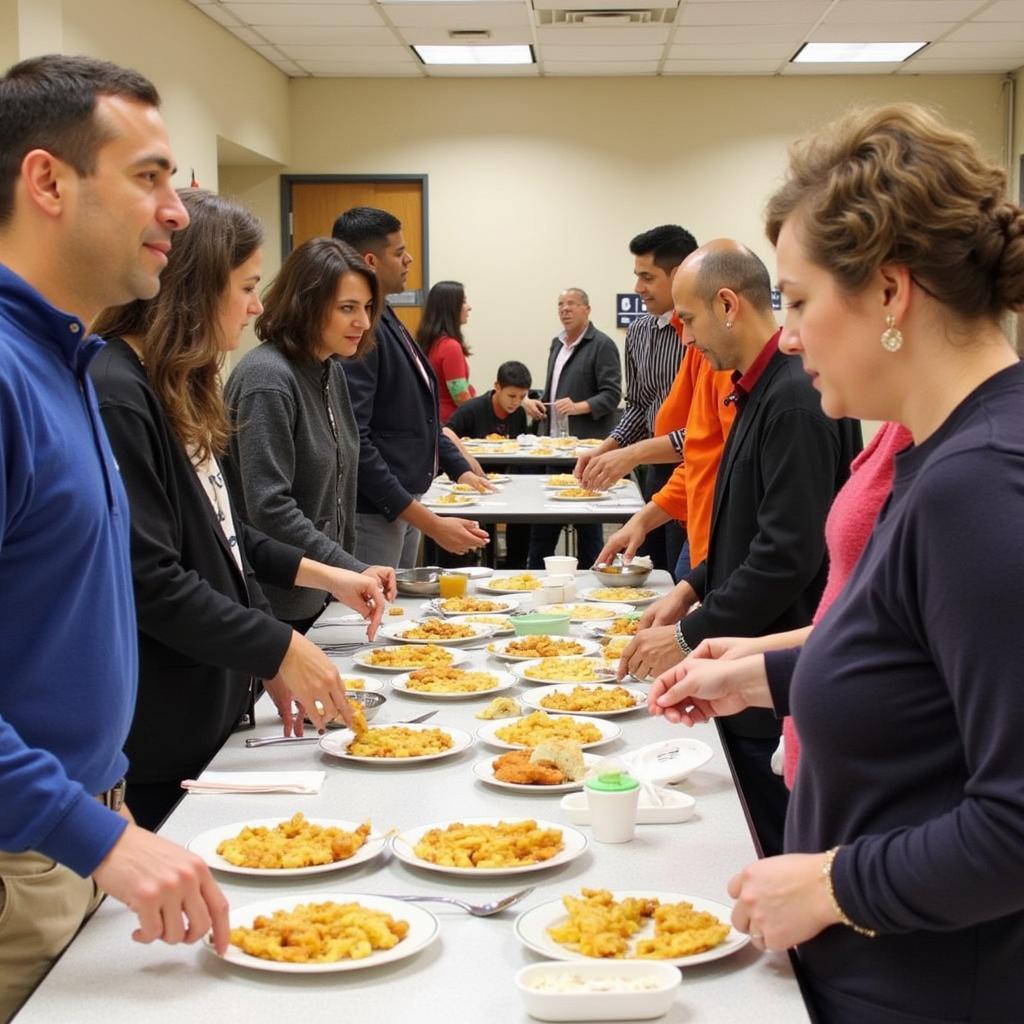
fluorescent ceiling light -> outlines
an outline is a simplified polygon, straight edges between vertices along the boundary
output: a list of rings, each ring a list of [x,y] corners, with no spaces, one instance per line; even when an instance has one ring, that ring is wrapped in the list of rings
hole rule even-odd
[[[531,45],[414,45],[413,49],[425,65],[489,65],[530,64],[534,63]]]
[[[843,43],[812,43],[804,45],[790,61],[794,63],[821,63],[902,62],[926,46],[926,42],[857,42]]]

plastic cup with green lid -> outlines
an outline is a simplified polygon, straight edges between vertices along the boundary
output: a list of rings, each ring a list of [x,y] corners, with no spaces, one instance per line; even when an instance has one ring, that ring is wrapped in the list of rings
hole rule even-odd
[[[605,772],[585,781],[584,788],[590,810],[593,837],[595,841],[609,843],[626,843],[634,838],[640,789],[638,781],[624,772]]]

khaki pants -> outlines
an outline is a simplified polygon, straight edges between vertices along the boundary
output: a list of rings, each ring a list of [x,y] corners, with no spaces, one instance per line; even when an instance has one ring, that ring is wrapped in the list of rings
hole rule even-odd
[[[90,878],[83,879],[68,868],[34,852],[16,854],[0,852],[0,1022],[7,1022],[74,936],[87,917],[96,909],[103,895]]]

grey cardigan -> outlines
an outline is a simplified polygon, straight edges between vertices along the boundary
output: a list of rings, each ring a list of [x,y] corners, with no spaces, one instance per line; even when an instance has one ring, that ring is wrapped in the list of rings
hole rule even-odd
[[[589,401],[592,410],[589,414],[569,417],[569,432],[580,438],[605,438],[617,422],[616,411],[621,398],[622,381],[620,356],[615,341],[588,322],[586,330],[563,368],[559,378],[557,396],[550,393],[555,362],[562,343],[559,337],[552,339],[548,361],[544,397],[544,402],[553,402],[558,398],[569,397],[576,401]],[[551,411],[547,419],[541,422],[541,430],[546,432],[550,429]]]
[[[344,371],[336,357],[327,359],[329,395],[338,438],[335,443],[322,390],[325,364],[318,361],[292,362],[273,343],[263,343],[243,357],[226,382],[225,395],[234,430],[222,469],[240,518],[271,537],[302,549],[312,560],[361,572],[366,566],[351,555],[355,539],[354,520],[359,442]],[[297,588],[286,590],[267,585],[263,588],[277,617],[291,622],[316,615],[328,595],[322,591]]]

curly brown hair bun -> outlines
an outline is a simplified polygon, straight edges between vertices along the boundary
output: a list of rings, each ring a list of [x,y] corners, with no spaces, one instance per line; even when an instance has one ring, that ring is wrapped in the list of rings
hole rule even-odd
[[[811,260],[828,270],[847,293],[857,293],[885,262],[906,265],[918,285],[966,319],[997,318],[1008,311],[1024,309],[1024,211],[1005,199],[1006,173],[1001,167],[983,157],[973,136],[948,128],[932,111],[910,103],[850,112],[817,134],[792,146],[786,182],[767,202],[766,225],[768,237],[775,245],[784,221],[797,216],[802,240]]]

